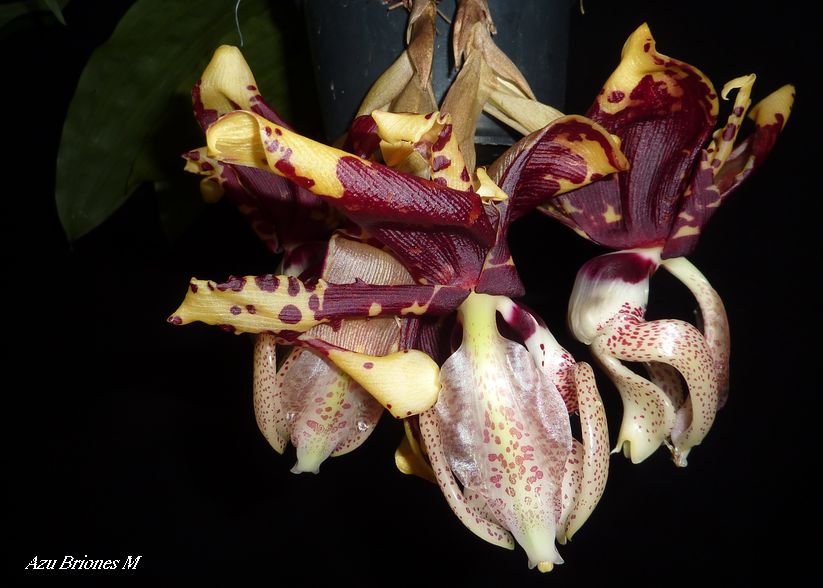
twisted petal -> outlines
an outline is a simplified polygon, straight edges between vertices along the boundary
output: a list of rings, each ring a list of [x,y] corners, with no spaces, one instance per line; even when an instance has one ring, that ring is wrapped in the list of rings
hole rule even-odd
[[[685,258],[679,257],[663,260],[661,265],[687,286],[697,300],[700,312],[702,329],[703,334],[713,358],[719,395],[719,406],[723,405],[727,396],[729,387],[730,328],[727,315],[721,298],[702,273],[690,262]]]
[[[512,220],[520,217],[534,208],[569,191],[577,191],[582,187],[593,183],[601,183],[603,177],[628,168],[628,162],[620,149],[619,142],[602,127],[586,118],[572,115],[557,119],[539,131],[521,140],[500,157],[488,170],[490,176],[512,200]]]
[[[210,62],[192,91],[192,100],[196,119],[204,131],[221,116],[236,110],[247,110],[252,111],[282,126],[287,126],[280,116],[263,101],[252,72],[239,49],[228,45],[222,45],[215,52]]]
[[[713,359],[708,345],[696,328],[682,321],[672,320],[662,320],[647,322],[627,315],[618,319],[596,342],[597,352],[601,358],[604,354],[616,359],[642,362],[655,361],[665,363],[677,369],[683,377],[689,390],[689,397],[680,409],[669,433],[671,437],[673,457],[678,465],[686,465],[686,458],[691,448],[701,442],[714,420],[718,404],[717,384]],[[654,394],[666,396],[657,386]]]
[[[570,540],[588,519],[603,494],[608,475],[609,447],[608,431],[605,411],[595,383],[594,374],[590,366],[585,363],[576,364],[574,376],[577,394],[583,442],[576,459],[582,459],[582,464],[579,487],[575,493],[576,498],[570,511],[563,510],[567,513],[567,518],[562,519],[558,527],[558,537],[564,536]]]
[[[592,347],[592,351],[619,389],[624,403],[623,421],[616,451],[622,447],[635,464],[644,459],[670,437],[673,456],[678,465],[686,465],[686,457],[692,446],[699,444],[712,424],[718,406],[718,383],[715,371],[715,361],[709,345],[696,328],[685,322],[675,320],[643,321],[648,298],[649,278],[660,262],[660,249],[617,252],[601,256],[587,262],[578,273],[570,301],[569,322],[576,337]],[[679,405],[675,406],[677,390],[669,393],[622,365],[620,359],[647,364],[656,362],[666,364],[677,370],[684,380],[690,396]]]

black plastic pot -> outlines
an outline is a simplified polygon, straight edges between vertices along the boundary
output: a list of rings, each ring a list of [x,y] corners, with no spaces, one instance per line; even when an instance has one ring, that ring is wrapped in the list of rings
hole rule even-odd
[[[329,139],[335,139],[345,132],[365,94],[376,79],[403,51],[408,13],[402,9],[390,11],[381,0],[302,0],[312,53],[325,131]],[[570,4],[568,0],[489,0],[490,10],[498,31],[495,41],[520,69],[540,101],[562,109],[565,89]],[[436,98],[440,102],[456,74],[453,66],[450,25],[439,17],[433,71],[433,85]],[[478,124],[476,143],[490,145],[510,145],[518,136],[505,127],[483,113]],[[451,19],[455,11],[455,0],[444,0],[438,4],[440,11]]]

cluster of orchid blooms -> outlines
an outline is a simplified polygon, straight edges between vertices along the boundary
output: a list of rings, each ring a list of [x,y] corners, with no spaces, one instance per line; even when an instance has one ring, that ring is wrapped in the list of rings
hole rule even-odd
[[[207,146],[185,154],[187,170],[201,174],[204,198],[229,197],[272,252],[282,256],[275,274],[230,278],[225,283],[193,279],[181,307],[168,319],[175,325],[201,321],[234,333],[256,333],[253,404],[259,427],[274,449],[282,453],[290,441],[296,448],[295,472],[317,472],[324,459],[354,450],[368,437],[385,409],[404,422],[406,435],[396,453],[396,467],[436,482],[461,522],[486,541],[511,549],[518,543],[541,572],[562,562],[554,544],[571,538],[588,518],[604,491],[610,452],[606,416],[590,365],[572,359],[539,317],[515,300],[525,293],[506,242],[509,223],[535,208],[613,252],[594,258],[579,270],[567,314],[573,336],[587,345],[622,397],[624,412],[616,446],[637,464],[665,444],[680,467],[708,432],[728,388],[729,330],[723,304],[715,291],[687,258],[714,209],[764,160],[789,116],[794,89],[785,85],[750,109],[753,75],[733,79],[720,92],[724,99],[737,90],[727,122],[716,130],[719,98],[711,82],[696,68],[658,53],[647,25],[640,26],[626,41],[621,61],[584,117],[564,114],[538,102],[515,65],[493,43],[494,26],[485,0],[461,0],[453,21],[453,52],[460,71],[438,110],[430,84],[437,4],[432,0],[408,0],[407,49],[375,83],[338,149],[298,135],[263,100],[239,49],[221,46],[193,91],[195,115],[206,134]],[[682,281],[698,300],[702,329],[678,320],[644,321],[650,278],[660,265]],[[487,167],[475,167],[474,133],[482,110],[526,136]],[[735,141],[747,113],[755,128],[745,141]],[[579,418],[581,439],[573,438],[570,418]],[[646,378],[622,362],[633,362],[646,370]]]

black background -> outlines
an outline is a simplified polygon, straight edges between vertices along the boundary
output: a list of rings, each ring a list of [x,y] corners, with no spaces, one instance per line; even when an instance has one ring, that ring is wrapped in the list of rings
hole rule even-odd
[[[5,266],[5,408],[9,532],[6,570],[20,582],[48,575],[112,581],[124,576],[255,579],[271,584],[321,585],[344,580],[371,587],[396,582],[587,586],[596,582],[640,586],[702,582],[747,585],[767,573],[804,575],[816,554],[816,453],[820,292],[817,280],[821,209],[815,157],[819,152],[819,40],[811,26],[820,19],[798,3],[768,2],[754,10],[749,3],[586,2],[586,15],[572,14],[567,112],[583,112],[617,62],[624,39],[644,20],[649,22],[661,52],[699,66],[716,84],[755,71],[754,101],[787,82],[797,84],[797,102],[791,119],[768,163],[718,212],[692,258],[725,300],[732,327],[732,395],[703,444],[692,451],[689,468],[675,469],[662,450],[640,466],[613,455],[609,483],[600,505],[572,543],[559,549],[566,562],[546,577],[527,569],[525,555],[487,545],[462,527],[433,484],[399,474],[392,463],[402,427],[386,418],[364,446],[352,454],[325,462],[319,476],[289,474],[294,450],[278,457],[257,432],[251,406],[251,340],[201,326],[174,329],[164,321],[180,300],[190,275],[213,278],[270,272],[275,265],[228,203],[207,208],[181,237],[168,241],[159,225],[155,195],[142,190],[106,224],[71,246],[62,234],[53,204],[54,164],[63,119],[77,79],[91,50],[105,39],[130,3],[73,1],[66,10],[69,28],[50,27],[39,38],[19,37],[4,49],[4,182],[2,209]],[[511,231],[512,248],[530,295],[526,298],[580,361],[591,357],[564,329],[565,309],[577,267],[602,250],[543,217],[520,220]],[[288,28],[298,128],[319,136],[302,25]],[[81,557],[122,559],[127,555],[143,555],[135,572],[23,572],[33,556],[44,558]],[[686,290],[662,274],[654,278],[649,316],[690,318],[694,304]],[[621,411],[615,390],[598,374],[615,441]],[[290,3],[283,2],[282,21],[302,23]]]

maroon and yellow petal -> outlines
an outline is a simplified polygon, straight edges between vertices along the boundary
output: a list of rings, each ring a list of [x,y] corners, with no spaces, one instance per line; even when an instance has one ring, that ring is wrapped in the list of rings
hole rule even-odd
[[[729,120],[724,128],[716,134],[714,142],[701,155],[701,160],[686,194],[663,251],[663,258],[682,257],[692,252],[704,227],[725,199],[757,168],[763,163],[776,142],[790,115],[795,93],[793,85],[786,85],[771,94],[752,108],[748,115],[755,123],[754,132],[732,149],[732,145],[749,102],[748,93],[754,76],[731,81],[724,90],[740,86],[740,91]]]
[[[550,199],[554,202],[561,195],[592,183],[600,184],[604,176],[627,169],[628,163],[620,149],[619,142],[602,127],[583,117],[572,115],[558,119],[539,131],[521,140],[510,149],[489,168],[489,175],[512,200],[512,221]]]
[[[210,62],[192,91],[192,97],[195,117],[204,131],[221,116],[236,110],[248,110],[253,111],[280,125],[286,125],[279,115],[264,102],[250,68],[237,47],[222,44],[215,52]]]
[[[475,192],[454,190],[437,183],[405,174],[310,140],[271,123],[253,113],[235,112],[224,117],[210,127],[207,135],[210,151],[221,161],[270,170],[291,180],[330,202],[392,249],[418,279],[442,284],[471,286],[479,273],[487,247],[494,242],[494,231],[486,216],[481,199]],[[432,259],[431,254],[439,249],[447,252]]]
[[[270,274],[261,276],[233,277],[225,283],[192,279],[183,303],[168,320],[177,325],[198,321],[213,325],[218,325],[231,332],[237,333],[246,332],[251,333],[272,332],[287,342],[315,326],[328,323],[334,325],[345,319],[361,319],[390,316],[418,316],[428,313],[436,315],[449,313],[457,307],[468,294],[464,289],[450,287],[415,285],[371,285],[361,281],[350,284],[333,284],[320,280],[313,284],[304,283],[292,276],[275,276]]]
[[[724,164],[716,173],[715,180],[721,199],[725,199],[729,194],[757,168],[763,163],[774,146],[790,115],[795,96],[795,88],[791,85],[784,85],[751,108],[748,117],[754,121],[755,127],[753,133],[737,145]]]
[[[715,90],[706,76],[694,67],[658,53],[648,26],[644,24],[633,33],[624,46],[622,60],[602,89],[587,116],[620,138],[622,151],[631,163],[629,170],[605,181],[584,188],[565,198],[563,210],[567,207],[580,229],[596,242],[615,248],[644,247],[661,244],[668,235],[701,149],[714,128],[718,107]]]

